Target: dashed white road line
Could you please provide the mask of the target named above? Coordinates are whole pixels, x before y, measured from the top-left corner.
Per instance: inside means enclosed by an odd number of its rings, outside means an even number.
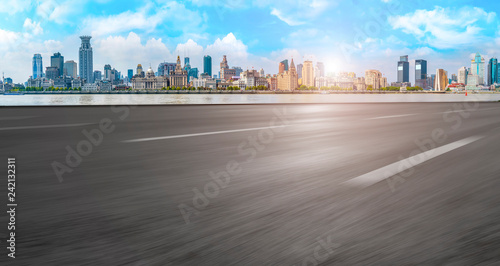
[[[208,132],[201,133],[187,134],[180,135],[166,136],[154,137],[148,138],[144,138],[129,140],[122,141],[122,142],[127,143],[139,142],[154,141],[159,140],[174,139],[179,138],[194,137],[199,136],[214,135],[219,134],[234,133],[239,132],[252,131],[266,129],[281,128],[286,126],[269,126],[267,127],[248,128],[246,129],[228,130],[224,131]]]
[[[389,118],[393,118],[404,117],[417,115],[419,114],[400,114],[402,115],[398,115],[384,116],[371,118],[365,119],[368,120],[385,119]]]
[[[485,136],[475,136],[464,139],[439,147],[419,154],[386,166],[365,174],[341,183],[346,185],[360,187],[367,187],[386,179],[397,174],[407,170],[415,166],[425,162],[436,157],[444,154],[479,140]]]

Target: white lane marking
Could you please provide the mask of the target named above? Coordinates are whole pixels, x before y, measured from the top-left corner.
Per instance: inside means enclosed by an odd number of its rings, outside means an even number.
[[[344,182],[342,183],[350,186],[367,187],[379,182],[388,178],[411,168],[417,165],[425,162],[436,157],[481,139],[485,136],[474,136],[451,143],[425,152],[419,154],[397,162],[386,166],[363,175],[357,177]]]
[[[164,136],[159,137],[143,138],[130,140],[122,141],[123,142],[128,143],[139,142],[152,141],[169,139],[182,138],[191,137],[202,136],[220,134],[232,133],[239,132],[252,131],[264,129],[268,129],[286,127],[284,126],[270,126],[266,127],[250,128],[246,129],[228,130],[224,131],[208,132],[202,133],[186,134],[182,135]]]
[[[0,120],[19,120],[24,119],[35,118],[39,116],[19,116],[17,117],[0,117]]]
[[[368,120],[382,119],[393,118],[404,117],[418,115],[416,114],[404,114],[400,115],[396,115],[388,116],[384,116],[371,118],[365,119]]]
[[[36,129],[53,128],[70,127],[74,127],[90,125],[95,124],[93,123],[80,123],[78,124],[68,124],[50,125],[46,125],[32,126],[28,126],[10,127],[0,128],[0,131],[11,130],[15,130],[32,129]]]

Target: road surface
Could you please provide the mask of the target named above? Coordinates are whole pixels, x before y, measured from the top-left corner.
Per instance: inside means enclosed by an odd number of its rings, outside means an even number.
[[[16,259],[8,258],[5,241],[7,234],[7,187],[1,186],[2,200],[2,265],[369,265],[492,265],[500,262],[500,103],[395,103],[391,104],[322,104],[232,105],[48,107],[0,107],[0,144],[2,168],[6,170],[8,157],[16,157]]]

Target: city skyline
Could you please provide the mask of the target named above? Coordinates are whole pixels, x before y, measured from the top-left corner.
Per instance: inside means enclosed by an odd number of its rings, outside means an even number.
[[[427,60],[419,59],[414,59],[415,81],[409,81],[409,59],[408,55],[401,56],[397,64],[397,79],[395,83],[387,79],[385,73],[380,72],[380,76],[384,77],[386,86],[413,86],[418,86],[426,89],[432,87],[439,87],[435,80],[430,82],[428,78],[434,79],[433,74],[427,75]],[[499,80],[498,71],[492,69],[492,62],[495,62],[493,68],[496,69],[496,62],[497,58],[491,58],[488,65],[486,65],[487,60],[477,52],[471,61],[470,71],[466,70],[465,79],[470,79],[474,81],[470,84],[483,85],[491,85],[498,82],[491,82],[492,79]],[[336,76],[341,75],[351,75],[351,72],[356,77],[356,73],[352,72],[344,71],[336,73],[330,73],[326,75],[323,62],[316,61],[316,67],[313,66],[313,61],[309,60],[304,60],[306,74],[301,84],[311,87],[317,86],[317,77]],[[46,67],[47,71],[51,70],[60,72],[57,74],[49,74],[50,80],[57,76],[70,76],[75,79],[75,70],[70,75],[66,72],[68,63],[72,64],[76,71],[76,62],[72,60],[64,62],[64,56],[57,52],[50,59],[50,67]],[[199,72],[197,68],[192,68],[190,64],[190,57],[184,57],[184,68],[187,72],[187,83],[189,83],[191,77],[198,78],[198,74],[207,74],[207,68],[211,73],[212,67],[210,54],[203,57],[203,72]],[[219,78],[228,80],[230,77],[239,76],[243,69],[233,66],[230,70],[226,55],[223,55],[220,67]],[[80,60],[93,62],[92,47],[90,42],[91,36],[80,36],[82,43],[80,49]],[[127,69],[128,74],[121,76],[121,72],[113,68],[113,78],[110,78],[111,68],[110,64],[104,65],[104,80],[117,80],[128,77],[130,83],[130,76],[133,76],[133,69]],[[179,66],[180,56],[177,56],[177,63],[161,62],[158,67],[158,72],[151,72],[155,75],[160,76],[170,76],[163,71],[169,72],[167,65]],[[89,83],[94,83],[96,72],[102,73],[99,69],[92,71],[92,65],[85,67],[80,66],[79,77],[81,73],[90,72],[90,79]],[[278,75],[288,70],[288,59],[285,59],[278,64],[278,73],[270,73],[270,75]],[[456,79],[466,67],[461,67],[456,73],[449,76],[449,82],[445,86],[454,82],[467,84]],[[34,67],[43,61],[39,53],[33,56],[33,77],[36,77],[38,70]],[[444,71],[448,76],[448,71],[441,69],[437,69],[437,76],[439,76],[440,71]],[[82,52],[91,53],[83,56]],[[138,70],[142,66],[138,63]],[[42,76],[46,76],[42,69]],[[302,64],[299,63],[300,69],[302,69]],[[422,75],[422,80],[417,77]],[[466,77],[471,74],[475,76]],[[87,80],[84,76],[80,78]],[[373,70],[366,70],[366,73]],[[236,73],[236,69],[241,70]],[[191,74],[191,70],[196,71]],[[318,82],[322,84],[323,80]],[[261,68],[262,73],[265,71]],[[136,74],[140,74],[137,70]]]
[[[414,82],[415,59],[427,59],[429,72],[441,68],[455,74],[461,66],[469,66],[469,61],[477,51],[487,59],[500,56],[498,45],[500,41],[498,28],[497,3],[478,3],[471,6],[468,1],[440,2],[420,1],[416,3],[393,1],[314,1],[315,5],[310,5],[292,2],[287,6],[283,2],[250,4],[239,1],[224,5],[220,2],[188,1],[181,3],[173,1],[148,1],[144,4],[126,2],[121,5],[115,1],[33,1],[28,4],[8,3],[0,12],[5,15],[0,19],[0,69],[17,82],[23,82],[32,74],[27,71],[34,54],[41,54],[47,67],[50,63],[46,59],[58,51],[67,59],[78,61],[79,35],[91,35],[94,52],[94,70],[101,70],[105,64],[110,64],[123,73],[139,64],[156,66],[161,62],[175,62],[177,55],[191,58],[191,66],[203,69],[203,55],[210,55],[214,65],[226,54],[231,60],[231,66],[239,66],[243,69],[263,69],[267,73],[277,73],[277,64],[285,59],[294,58],[297,64],[310,59],[324,62],[326,72],[352,71],[361,77],[367,69],[378,69],[391,81],[397,81],[393,61],[386,58],[397,58],[402,55],[409,55],[410,81]],[[238,21],[243,15],[257,17],[262,23],[257,24],[247,21]],[[89,9],[107,9],[107,14],[95,13]],[[213,72],[217,73],[217,67],[213,66]],[[135,20],[127,22],[131,16]],[[340,27],[331,27],[332,23]]]

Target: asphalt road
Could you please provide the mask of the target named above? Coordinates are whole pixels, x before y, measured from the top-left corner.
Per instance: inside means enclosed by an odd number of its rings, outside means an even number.
[[[451,103],[397,103],[391,104],[324,104],[98,107],[0,107],[0,168],[7,169],[7,157],[16,157],[16,259],[7,258],[7,174],[3,173],[1,191],[1,265],[368,265],[499,265],[500,258],[500,103],[455,104]]]

